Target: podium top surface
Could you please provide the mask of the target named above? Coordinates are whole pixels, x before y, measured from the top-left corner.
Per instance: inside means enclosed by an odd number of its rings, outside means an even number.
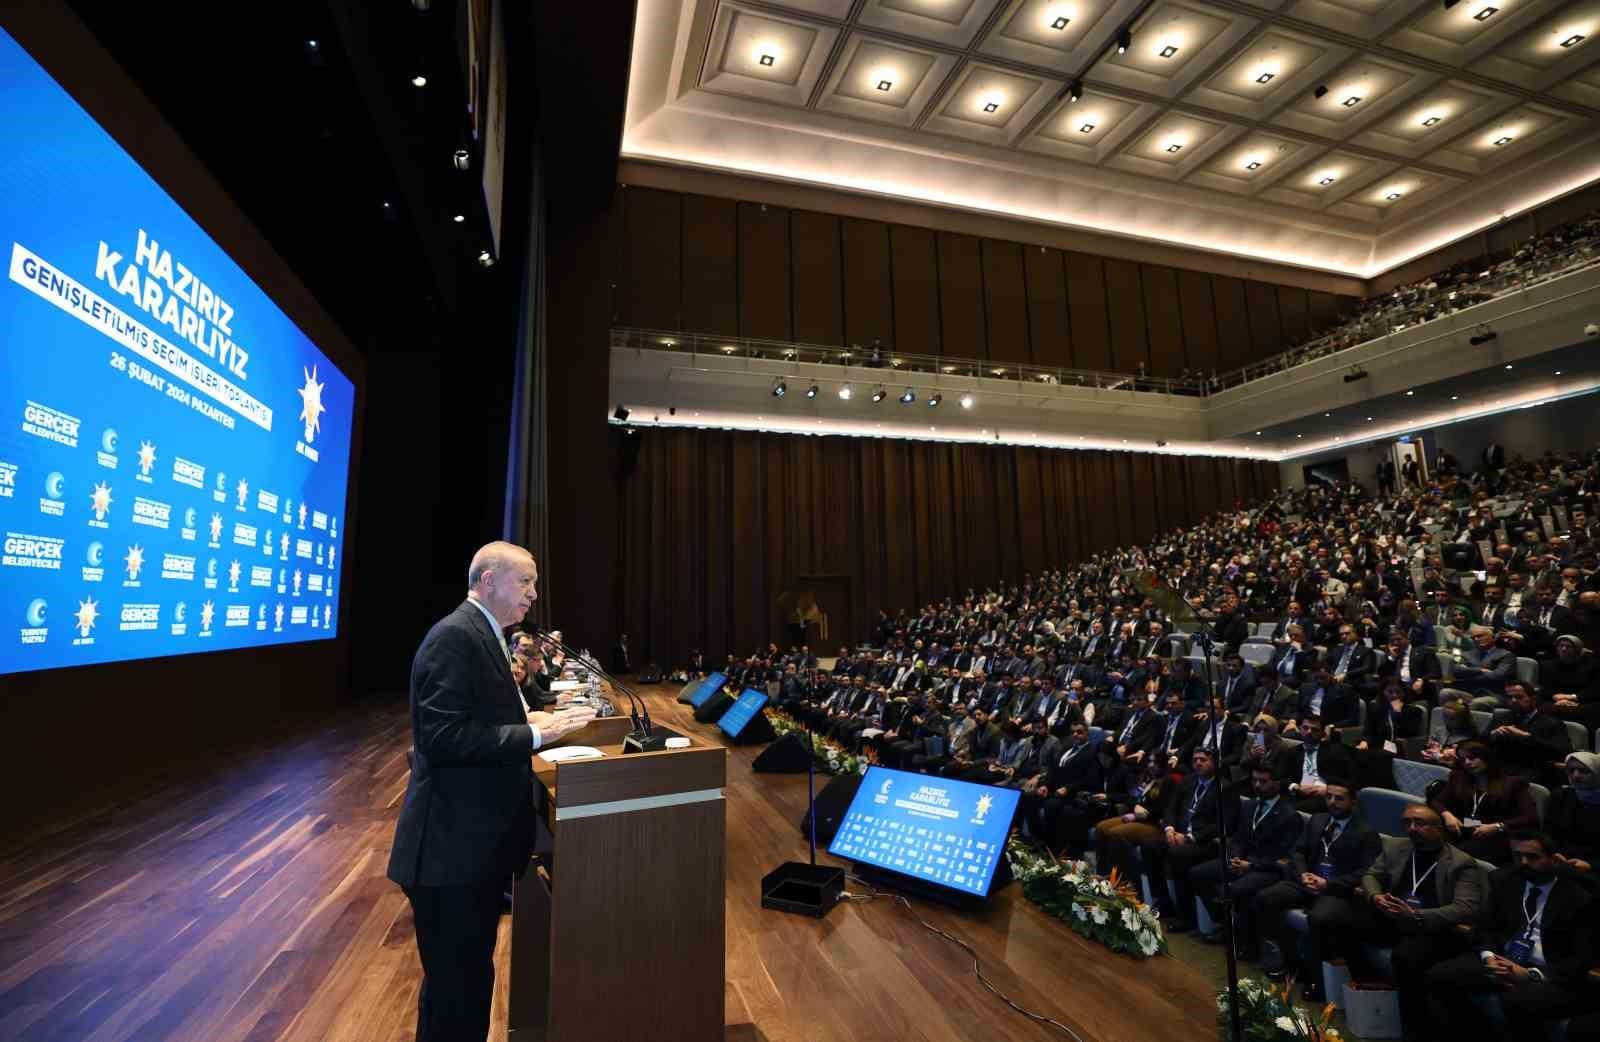
[[[532,761],[534,773],[558,819],[579,807],[590,808],[591,812],[622,811],[675,802],[674,798],[706,798],[712,791],[719,795],[726,782],[726,749],[690,735],[690,748],[624,754],[622,742],[632,727],[627,717],[603,717],[569,736],[563,744],[591,746],[603,753],[601,757],[551,764],[535,753]]]

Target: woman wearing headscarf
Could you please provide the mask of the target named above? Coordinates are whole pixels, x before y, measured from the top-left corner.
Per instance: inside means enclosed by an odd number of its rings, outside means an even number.
[[[1564,767],[1569,785],[1555,791],[1546,807],[1544,829],[1555,843],[1557,859],[1573,871],[1577,879],[1592,889],[1600,889],[1600,755],[1592,752],[1574,752],[1567,756]]]

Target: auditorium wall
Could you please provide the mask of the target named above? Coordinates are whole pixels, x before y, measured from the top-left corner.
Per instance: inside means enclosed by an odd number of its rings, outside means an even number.
[[[1179,376],[1184,370],[1225,371],[1277,353],[1331,324],[1354,299],[1324,291],[934,229],[639,186],[619,186],[613,209],[621,218],[612,279],[614,323],[652,329],[839,345],[871,345],[874,339],[903,352],[1019,364],[1134,372],[1141,363],[1155,376]]]
[[[1049,450],[1007,446],[690,430],[646,430],[615,438],[640,438],[636,466],[620,480],[615,563],[621,630],[628,633],[635,662],[679,663],[695,647],[717,658],[730,651],[745,653],[768,640],[783,641],[787,596],[809,591],[831,617],[827,654],[859,639],[880,607],[891,611],[1081,561],[1096,552],[1133,544],[1276,488],[1277,466],[1271,463],[1136,453]]]

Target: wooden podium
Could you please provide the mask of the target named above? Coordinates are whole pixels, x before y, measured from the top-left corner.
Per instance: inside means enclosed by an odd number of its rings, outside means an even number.
[[[510,1042],[591,1042],[598,1039],[647,1038],[661,1042],[720,1042],[724,1036],[725,938],[725,813],[726,749],[692,737],[689,749],[622,755],[622,739],[632,726],[626,716],[598,719],[564,744],[598,747],[605,757],[553,765],[535,755],[533,761],[547,833],[539,861],[514,886],[508,1025]]]

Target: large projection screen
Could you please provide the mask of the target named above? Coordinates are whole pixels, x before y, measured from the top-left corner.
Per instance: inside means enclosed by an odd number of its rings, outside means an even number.
[[[0,28],[0,198],[0,243],[7,274],[0,294],[0,675],[220,650],[331,639],[337,635],[356,391],[351,379],[11,35]]]

